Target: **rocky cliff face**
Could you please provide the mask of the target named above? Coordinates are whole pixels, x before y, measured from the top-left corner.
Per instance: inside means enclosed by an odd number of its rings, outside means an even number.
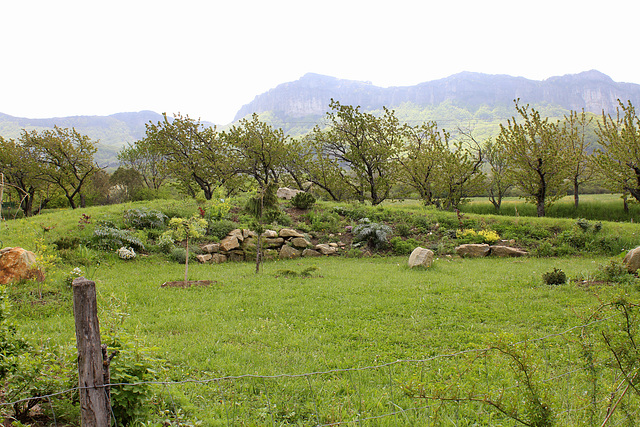
[[[485,105],[492,107],[499,104],[511,105],[515,98],[530,104],[545,103],[558,105],[567,109],[579,111],[583,109],[596,113],[615,111],[618,99],[629,100],[636,105],[640,104],[640,85],[627,83],[617,83],[607,76],[594,70],[583,73],[554,77],[541,81],[503,75],[491,75],[467,72],[456,74],[447,78],[423,83],[414,86],[381,88],[366,82],[339,79],[310,73],[296,81],[282,84],[256,98],[237,112],[235,121],[250,114],[271,111],[283,116],[298,117],[324,114],[327,110],[331,97],[345,104],[361,106],[363,110],[379,109],[383,106],[392,108],[406,102],[425,106],[439,104],[446,101],[453,101],[469,107]]]

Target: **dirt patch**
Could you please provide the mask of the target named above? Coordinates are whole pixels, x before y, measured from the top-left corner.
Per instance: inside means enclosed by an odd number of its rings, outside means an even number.
[[[195,281],[172,281],[163,283],[160,287],[172,287],[187,288],[197,286],[202,286],[206,287],[211,285],[217,283],[217,281],[205,280],[197,280]]]

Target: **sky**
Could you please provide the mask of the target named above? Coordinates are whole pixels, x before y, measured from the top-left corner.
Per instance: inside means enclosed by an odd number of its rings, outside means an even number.
[[[240,107],[277,85],[296,80],[310,72],[346,79],[368,81],[377,86],[405,86],[446,77],[464,71],[520,76],[537,80],[595,69],[620,82],[640,83],[637,22],[640,6],[637,0],[594,2],[566,0],[509,1],[353,0],[260,0],[0,0],[0,57],[0,112],[17,117],[43,118],[79,115],[104,115],[145,110],[171,114],[180,113],[222,125],[231,122]]]

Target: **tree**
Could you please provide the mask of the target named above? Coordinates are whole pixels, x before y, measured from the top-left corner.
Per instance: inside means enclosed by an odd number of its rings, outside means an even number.
[[[76,208],[76,196],[80,196],[80,204],[83,208],[85,204],[82,188],[92,175],[101,169],[94,161],[94,155],[97,150],[96,143],[87,136],[81,134],[74,129],[62,128],[55,126],[53,130],[44,130],[39,133],[35,130],[30,132],[24,131],[21,138],[24,142],[24,146],[33,151],[36,158],[41,165],[41,172],[38,178],[44,181],[53,184],[62,190],[72,209]]]
[[[567,146],[572,154],[572,161],[570,165],[570,179],[573,186],[574,198],[574,205],[577,210],[579,203],[579,187],[593,178],[595,171],[590,160],[590,153],[592,144],[588,136],[590,124],[594,118],[588,116],[583,109],[579,115],[576,111],[571,111],[569,117],[565,116],[563,130],[565,138],[567,138]]]
[[[22,140],[6,139],[0,137],[0,171],[4,176],[5,183],[7,187],[17,192],[20,203],[20,208],[25,216],[31,216],[33,213],[33,204],[38,194],[44,206],[48,201],[46,197],[43,201],[41,194],[45,192],[47,184],[40,179],[41,169],[41,164],[38,160],[34,150],[25,146]]]
[[[345,182],[359,200],[363,201],[367,199],[374,205],[378,205],[387,198],[395,181],[397,166],[395,162],[404,136],[404,127],[400,124],[393,111],[384,108],[381,117],[361,112],[359,107],[343,105],[332,99],[330,105],[331,111],[327,113],[328,129],[322,130],[317,126],[313,132],[313,138],[322,146],[321,151],[330,159],[340,165],[343,170],[342,176]]]
[[[450,135],[445,131],[439,131],[436,122],[428,122],[418,126],[405,128],[406,137],[403,149],[397,157],[400,171],[399,180],[417,191],[421,199],[426,205],[435,204],[436,200],[434,195],[437,178],[442,160],[448,150]]]
[[[435,194],[439,199],[440,205],[447,209],[457,209],[464,198],[476,194],[480,189],[484,181],[484,177],[481,170],[481,166],[483,161],[482,152],[479,148],[476,152],[469,148],[461,138],[451,146],[452,147],[444,151],[440,164],[438,166],[437,182],[436,188],[439,192]]]
[[[274,181],[265,187],[260,187],[255,195],[248,200],[245,209],[254,219],[253,227],[252,227],[257,234],[256,253],[256,274],[259,274],[260,265],[262,261],[261,236],[264,231],[263,222],[263,217],[266,212],[278,209],[278,201],[276,193],[277,190]]]
[[[303,179],[323,191],[334,201],[340,201],[347,197],[348,191],[345,182],[345,172],[336,159],[331,157],[324,149],[324,144],[313,137],[315,134],[309,134],[298,141],[296,141],[286,166],[287,171],[292,175],[295,173],[298,174],[297,182],[302,182]]]
[[[206,199],[210,201],[215,190],[226,183],[228,179],[234,175],[235,171],[230,168],[227,145],[214,128],[204,126],[200,122],[179,114],[174,116],[173,120],[169,120],[165,112],[163,121],[155,124],[151,123],[147,124],[146,136],[142,143],[137,144],[142,154],[152,156],[160,155],[165,161],[164,170],[171,174],[181,184],[184,191],[195,197],[194,185],[203,191]]]
[[[188,219],[175,217],[170,219],[169,226],[173,231],[174,238],[178,240],[186,239],[186,247],[185,270],[184,281],[186,286],[188,279],[189,246],[189,238],[198,238],[205,234],[207,225],[207,221],[203,218],[202,218],[195,215]]]
[[[509,167],[506,174],[524,194],[526,198],[536,204],[538,217],[545,216],[545,206],[562,197],[566,194],[566,181],[573,154],[566,146],[566,141],[557,123],[550,123],[547,118],[542,118],[539,112],[527,105],[522,108],[516,100],[515,107],[520,116],[521,122],[514,117],[508,121],[507,126],[501,125],[501,130],[496,140],[509,159]]]
[[[497,212],[500,211],[502,200],[509,190],[513,187],[513,183],[509,178],[507,173],[508,169],[508,157],[503,145],[497,143],[491,139],[487,139],[483,146],[483,157],[488,166],[487,181],[487,188],[489,195],[489,199]]]
[[[597,150],[593,162],[602,174],[609,188],[613,191],[619,191],[625,194],[629,194],[640,202],[640,121],[630,100],[626,105],[619,101],[615,119],[603,112],[602,120],[598,125],[597,133],[599,142],[602,148]]]
[[[260,188],[265,188],[274,183],[278,183],[284,168],[289,150],[288,145],[288,138],[281,129],[275,129],[259,119],[258,115],[254,113],[251,120],[243,119],[229,130],[223,133],[223,138],[228,144],[230,152],[231,164],[236,172],[244,173],[254,179]]]
[[[159,150],[154,149],[154,147],[148,140],[144,139],[138,141],[123,148],[118,154],[118,158],[120,162],[125,168],[137,172],[148,189],[157,191],[165,181],[168,175],[165,158]]]

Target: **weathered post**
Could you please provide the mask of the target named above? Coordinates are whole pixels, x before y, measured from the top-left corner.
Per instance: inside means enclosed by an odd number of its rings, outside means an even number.
[[[104,378],[103,353],[101,346],[99,324],[97,314],[97,306],[95,282],[80,277],[73,281],[73,302],[77,345],[78,353],[79,389],[81,408],[81,426],[86,427],[108,427],[110,423],[110,404],[105,387]]]

